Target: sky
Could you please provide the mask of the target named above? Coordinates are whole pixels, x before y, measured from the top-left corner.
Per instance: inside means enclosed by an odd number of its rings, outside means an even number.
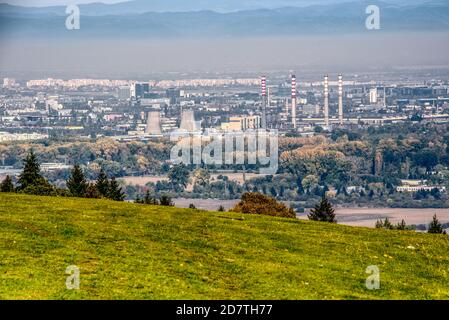
[[[332,36],[254,39],[228,39],[184,41],[150,41],[146,42],[136,41],[88,41],[64,43],[59,42],[51,43],[36,41],[23,42],[11,40],[0,47],[0,75],[23,78],[61,77],[65,78],[80,77],[90,77],[133,78],[137,76],[148,77],[154,72],[168,73],[173,72],[201,72],[214,71],[219,72],[289,70],[300,70],[310,69],[338,73],[365,71],[381,68],[412,68],[449,66],[449,42],[445,41],[447,34],[428,34],[357,36],[343,36],[336,38]]]
[[[15,5],[28,6],[32,6],[41,7],[57,5],[64,5],[74,4],[91,3],[95,2],[112,3],[125,2],[125,0],[100,0],[96,1],[88,0],[0,0],[0,3],[7,3]]]
[[[318,70],[318,72],[356,72],[377,69],[408,68],[449,68],[449,51],[448,32],[406,32],[398,34],[383,33],[307,36],[265,38],[229,38],[225,37],[212,40],[188,40],[184,39],[168,40],[135,40],[117,37],[113,39],[76,41],[57,39],[36,39],[0,38],[0,78],[9,76],[24,79],[55,77],[69,78],[76,77],[100,77],[123,78],[148,77],[153,73],[188,72],[260,72],[275,70]],[[69,0],[9,0],[15,3],[34,5],[66,5]],[[105,0],[105,2],[121,2],[117,0]],[[346,0],[328,0],[332,1],[348,1]],[[76,1],[93,2],[87,0]]]

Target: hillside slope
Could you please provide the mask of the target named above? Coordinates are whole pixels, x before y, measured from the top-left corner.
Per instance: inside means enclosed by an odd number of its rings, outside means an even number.
[[[368,299],[382,299],[391,298],[418,299],[449,298],[449,237],[408,232],[383,231],[258,216],[146,206],[97,200],[51,198],[0,194],[0,299]],[[366,290],[366,267],[377,264],[381,272],[381,289],[374,291]],[[66,277],[65,270],[70,265],[79,266],[81,274],[81,289],[68,291],[65,286]]]

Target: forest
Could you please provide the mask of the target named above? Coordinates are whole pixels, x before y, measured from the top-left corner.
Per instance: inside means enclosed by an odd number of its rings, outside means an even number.
[[[259,192],[273,197],[279,200],[293,202],[298,209],[310,207],[325,194],[334,204],[345,206],[434,207],[449,207],[449,198],[443,187],[449,187],[449,128],[447,124],[408,122],[377,127],[346,129],[336,129],[331,132],[321,131],[310,137],[279,137],[279,172],[274,175],[262,175],[241,183],[231,180],[223,173],[213,180],[210,175],[220,173],[213,167],[199,166],[172,166],[169,160],[172,144],[165,140],[146,142],[120,142],[109,138],[89,139],[74,141],[49,140],[32,143],[16,143],[0,144],[0,165],[20,168],[29,150],[33,150],[41,163],[55,162],[81,166],[88,179],[95,179],[102,168],[108,175],[119,179],[126,176],[163,176],[168,178],[157,183],[150,183],[144,188],[124,185],[128,199],[132,199],[148,191],[155,194],[169,194],[173,197],[239,199],[244,192]],[[402,184],[402,180],[419,180],[435,189],[415,192],[398,192],[396,188]],[[44,172],[44,176],[55,185],[63,187],[70,171],[60,171]],[[230,172],[240,172],[242,168],[229,166]],[[248,166],[247,172],[257,172],[257,166]]]

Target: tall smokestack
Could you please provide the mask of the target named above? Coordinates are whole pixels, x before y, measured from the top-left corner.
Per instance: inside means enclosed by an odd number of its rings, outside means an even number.
[[[329,80],[327,74],[324,78],[324,118],[325,126],[329,126]]]
[[[292,75],[292,89],[291,95],[292,101],[292,123],[294,128],[298,127],[297,126],[296,119],[296,108],[297,104],[296,95],[296,76],[294,75]]]
[[[343,125],[343,77],[341,73],[338,78],[338,85],[339,99],[338,103],[339,121],[340,125]]]
[[[267,127],[266,109],[267,107],[267,93],[266,82],[266,78],[267,77],[263,76],[261,78],[261,85],[262,105],[262,123],[261,125],[263,129],[266,129]]]

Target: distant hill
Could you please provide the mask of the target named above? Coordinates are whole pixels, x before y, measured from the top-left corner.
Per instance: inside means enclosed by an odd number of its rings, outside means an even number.
[[[221,0],[217,1],[205,0],[192,0],[188,1],[182,0],[134,0],[113,4],[95,3],[80,5],[80,9],[84,15],[116,15],[139,14],[149,12],[183,12],[202,11],[233,12],[246,10],[269,9],[273,9],[285,7],[304,7],[316,5],[330,5],[350,3],[360,3],[360,0]],[[63,15],[65,11],[65,6],[42,7],[36,8],[24,7],[0,4],[0,11],[12,13],[50,13]],[[436,3],[444,3],[444,0],[382,0],[383,3],[398,5],[410,5]]]
[[[367,32],[365,25],[366,16],[365,11],[367,3],[357,2],[299,8],[294,7],[274,9],[263,9],[225,13],[219,13],[211,11],[159,13],[153,12],[138,14],[130,14],[91,16],[81,15],[81,30],[73,31],[66,30],[65,25],[66,16],[57,13],[58,9],[54,6],[55,13],[41,8],[25,9],[25,12],[15,12],[7,10],[0,10],[0,34],[5,37],[21,37],[44,38],[61,37],[84,38],[88,37],[101,38],[114,38],[118,37],[131,38],[201,37],[282,36],[316,34],[334,34]],[[381,8],[381,32],[449,31],[449,3],[445,4],[394,6],[385,3],[379,4]]]
[[[449,299],[449,273],[444,272],[449,264],[447,252],[449,236],[359,228],[261,216],[139,205],[98,200],[40,197],[0,193],[0,299]],[[65,290],[66,268],[73,265],[80,269],[80,290]],[[368,266],[376,266],[380,269],[381,290],[368,290],[365,285]]]

